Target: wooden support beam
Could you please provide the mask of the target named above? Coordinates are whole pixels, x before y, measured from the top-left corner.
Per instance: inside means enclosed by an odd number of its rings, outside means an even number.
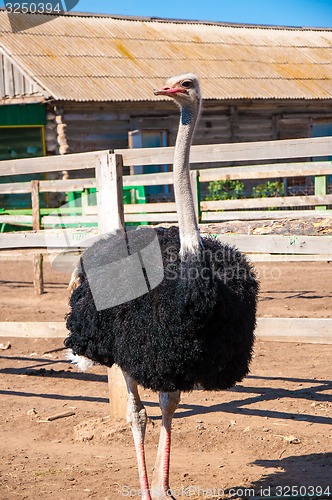
[[[32,214],[32,226],[34,231],[40,231],[41,227],[40,207],[39,180],[32,180],[31,183]],[[43,260],[43,255],[40,253],[34,254],[33,265],[34,285],[35,295],[42,295],[44,292]]]
[[[114,364],[112,367],[107,369],[108,375],[108,384],[110,404],[110,415],[113,420],[121,420],[126,419],[127,411],[127,388],[123,373],[119,366]]]
[[[123,189],[122,178],[122,159],[120,155],[110,154],[101,156],[96,167],[97,204],[98,206],[98,225],[100,234],[106,233],[110,231],[124,229]]]
[[[82,193],[81,194],[81,203],[82,215],[85,216],[86,214],[86,210],[89,205],[89,194],[88,189],[84,189]]]
[[[34,280],[34,286],[35,294],[38,295],[42,295],[44,292],[44,284],[43,263],[43,254],[39,253],[38,254],[34,254],[33,260]]]
[[[33,230],[38,232],[41,228],[40,219],[40,207],[39,186],[39,181],[37,180],[32,180],[31,183],[31,190],[32,212],[32,220]]]
[[[100,160],[99,164],[96,168],[97,202],[98,206],[98,221],[99,233],[101,234],[116,230],[122,230],[124,226],[123,191],[122,176],[122,156],[115,154],[103,156]],[[112,368],[108,368],[108,382],[110,402],[110,414],[112,419],[125,419],[127,410],[127,390],[125,380],[121,369],[114,364]]]

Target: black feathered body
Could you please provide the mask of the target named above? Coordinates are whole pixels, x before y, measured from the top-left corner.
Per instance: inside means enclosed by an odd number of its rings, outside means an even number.
[[[251,264],[238,250],[209,237],[202,239],[204,249],[198,257],[186,258],[181,262],[179,257],[180,243],[178,227],[156,229],[163,257],[164,279],[155,289],[133,300],[101,311],[96,310],[86,273],[82,267],[79,275],[80,285],[74,291],[70,300],[71,309],[67,317],[67,327],[70,333],[64,344],[76,353],[110,368],[115,362],[142,386],[157,391],[191,390],[198,384],[209,390],[225,389],[231,387],[248,373],[253,348],[258,284]],[[89,248],[89,252],[107,253],[112,252],[112,235],[98,242]]]

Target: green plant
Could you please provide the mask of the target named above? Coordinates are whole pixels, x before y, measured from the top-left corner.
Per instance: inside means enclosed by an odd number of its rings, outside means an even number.
[[[282,182],[278,181],[267,181],[266,183],[262,184],[260,184],[252,188],[252,196],[255,198],[260,198],[280,196],[284,196],[284,186]]]
[[[211,181],[208,186],[208,193],[209,193],[206,197],[206,201],[213,201],[231,199],[235,199],[244,198],[244,185],[241,181],[237,180],[221,180],[217,181]]]

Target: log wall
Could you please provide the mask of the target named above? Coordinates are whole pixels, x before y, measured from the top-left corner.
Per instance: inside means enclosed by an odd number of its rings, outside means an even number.
[[[201,117],[195,133],[194,144],[242,142],[310,137],[312,125],[316,122],[326,121],[332,122],[332,100],[326,101],[262,101],[248,101],[221,102],[205,101]],[[172,102],[164,102],[155,103],[137,103],[133,102],[123,103],[63,103],[61,107],[62,111],[62,120],[66,127],[65,133],[68,146],[68,153],[108,149],[120,149],[128,147],[128,131],[138,129],[166,129],[169,134],[169,145],[174,145],[178,126],[178,111]]]

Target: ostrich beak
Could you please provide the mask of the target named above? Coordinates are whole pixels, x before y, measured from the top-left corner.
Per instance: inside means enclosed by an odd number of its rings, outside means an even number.
[[[165,86],[167,87],[163,87],[160,89],[153,89],[154,95],[166,95],[172,96],[173,94],[184,93],[188,93],[186,89],[179,88],[175,87],[169,87]]]

